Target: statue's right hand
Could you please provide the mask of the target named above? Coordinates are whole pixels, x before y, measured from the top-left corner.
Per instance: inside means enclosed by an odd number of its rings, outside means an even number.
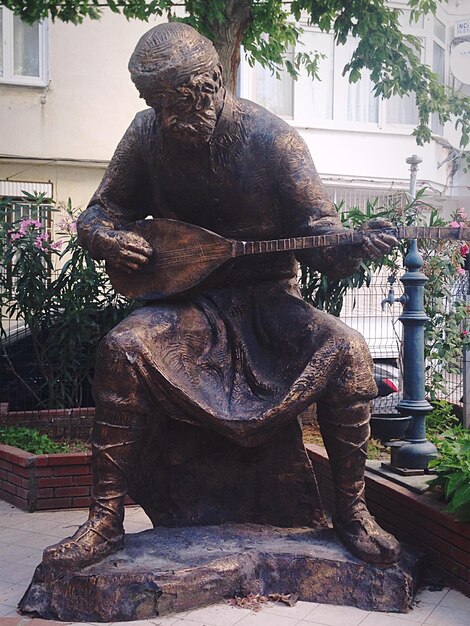
[[[150,245],[144,238],[137,234],[129,231],[119,230],[99,230],[93,238],[93,252],[96,253],[110,265],[129,272],[139,269],[148,263],[153,251]]]

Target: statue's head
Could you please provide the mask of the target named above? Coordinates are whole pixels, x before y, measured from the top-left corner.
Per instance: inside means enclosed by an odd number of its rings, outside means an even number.
[[[210,41],[188,25],[176,21],[156,26],[141,37],[129,61],[129,69],[131,78],[143,99],[154,109],[163,132],[177,140],[193,144],[200,144],[208,141],[214,130],[221,104],[223,89],[220,64],[216,50]]]

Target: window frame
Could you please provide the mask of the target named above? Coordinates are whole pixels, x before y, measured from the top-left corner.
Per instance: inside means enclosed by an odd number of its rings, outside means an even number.
[[[389,100],[378,99],[378,121],[356,121],[348,119],[345,113],[345,104],[347,96],[347,89],[345,78],[341,76],[343,66],[349,59],[344,58],[345,52],[341,46],[333,48],[333,81],[332,85],[333,95],[332,118],[314,118],[308,111],[305,96],[299,88],[302,81],[294,81],[293,88],[293,116],[280,116],[293,126],[299,128],[319,128],[327,130],[341,130],[357,132],[379,132],[389,134],[409,135],[416,126],[414,122],[404,122],[388,121],[387,111]],[[433,43],[435,42],[444,49],[445,57],[445,83],[448,84],[448,42],[449,24],[445,14],[440,9],[435,16],[446,28],[447,42],[442,42],[434,32],[434,15],[423,16],[420,22],[407,27],[402,23],[402,32],[416,36],[422,41],[421,61],[433,67]],[[240,93],[242,97],[253,99],[254,91],[252,84],[255,79],[254,70],[244,58],[240,66]],[[301,20],[300,25],[304,31],[322,32],[317,26],[310,25]],[[406,5],[399,0],[395,0],[390,3],[391,8],[406,10]],[[305,50],[302,46],[297,49]]]
[[[39,76],[14,75],[14,60],[13,56],[14,44],[14,34],[13,29],[14,19],[14,15],[10,10],[5,7],[0,7],[3,17],[2,22],[3,26],[3,30],[0,44],[3,48],[3,75],[0,76],[0,84],[5,84],[36,87],[46,87],[49,81],[48,52],[48,19],[43,20],[38,23],[39,31],[38,51],[39,71]]]

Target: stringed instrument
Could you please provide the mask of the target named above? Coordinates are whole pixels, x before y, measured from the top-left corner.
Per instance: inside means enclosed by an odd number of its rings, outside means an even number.
[[[231,261],[247,255],[275,253],[321,247],[356,244],[360,244],[367,235],[374,234],[389,233],[399,239],[433,239],[470,240],[470,227],[428,227],[414,226],[394,227],[363,231],[359,230],[347,230],[337,233],[269,240],[241,241],[229,239],[201,227],[171,219],[158,218],[137,221],[127,227],[148,241],[154,251],[147,264],[140,269],[129,272],[117,268],[107,263],[106,268],[114,289],[119,293],[129,298],[141,300],[162,300],[187,294],[203,284],[218,270]]]

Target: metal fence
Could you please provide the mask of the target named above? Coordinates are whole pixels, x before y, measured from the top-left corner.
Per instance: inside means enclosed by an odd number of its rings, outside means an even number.
[[[401,313],[401,305],[397,302],[390,304],[386,303],[390,287],[389,274],[384,270],[373,276],[370,286],[350,290],[345,297],[341,318],[345,323],[359,331],[366,339],[373,357],[377,361],[384,361],[400,366],[401,350],[402,324],[398,319]],[[22,412],[30,413],[49,406],[45,395],[47,388],[35,363],[34,349],[29,332],[20,319],[9,319],[6,311],[2,311],[3,325],[7,335],[1,339],[0,366],[0,413],[4,422],[7,414]],[[464,393],[462,375],[446,374],[445,389],[440,396],[456,404],[462,405],[462,397]],[[451,307],[456,299],[465,299],[470,291],[469,286],[469,272],[457,278],[447,306]],[[80,403],[82,408],[92,407],[93,403],[89,382],[84,384]],[[78,414],[69,409],[65,413],[71,420],[70,432],[75,431],[76,416],[88,415],[87,410],[81,410]],[[42,413],[51,424],[57,421],[59,413],[51,407]],[[354,197],[355,203],[370,201],[372,192],[363,190],[360,194],[356,193]],[[26,203],[18,203],[19,217],[27,216]],[[397,301],[403,290],[398,279],[394,286]],[[381,199],[385,203],[390,197],[402,192],[383,192]],[[341,194],[345,189],[334,189],[336,202],[342,200]],[[51,229],[50,214],[46,213],[42,218]],[[43,402],[43,407],[33,398],[39,396]],[[462,373],[464,361],[462,357],[461,369]],[[28,393],[29,387],[35,394]]]
[[[401,369],[402,325],[399,319],[402,311],[402,306],[398,300],[403,293],[403,287],[399,279],[394,282],[393,287],[395,303],[387,302],[390,288],[389,274],[384,270],[373,275],[370,286],[357,289],[351,289],[346,295],[340,317],[349,326],[357,330],[364,336],[375,361],[383,361],[395,364]],[[445,373],[443,384],[444,388],[436,393],[439,399],[444,399],[458,406],[463,407],[464,379],[464,353],[459,363],[454,363],[460,373]],[[469,271],[457,277],[452,288],[451,297],[444,301],[444,305],[447,309],[451,309],[457,300],[465,301],[468,297],[470,280]]]

